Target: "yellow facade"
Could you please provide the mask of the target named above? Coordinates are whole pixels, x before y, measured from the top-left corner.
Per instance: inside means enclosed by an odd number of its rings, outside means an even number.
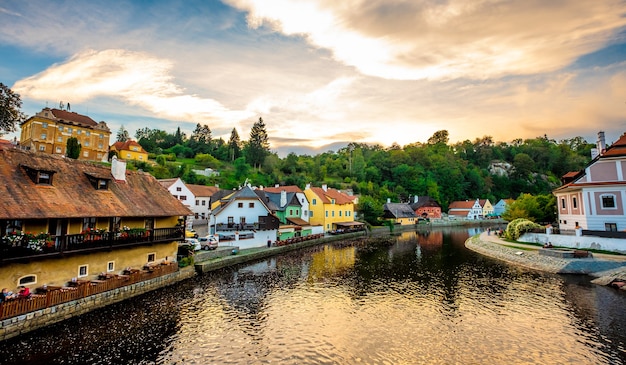
[[[113,145],[110,150],[117,152],[119,158],[126,160],[148,161],[148,153],[143,150],[140,146],[131,145],[128,149],[124,149],[118,150]]]
[[[414,225],[415,223],[415,218],[413,217],[403,217],[401,218],[395,218],[394,221],[395,224],[404,225]]]
[[[484,204],[482,208],[483,210],[483,216],[486,217],[494,214],[494,208],[490,201],[487,199]]]
[[[336,223],[346,222],[350,222],[354,221],[354,205],[352,202],[338,205],[335,199],[328,197],[321,197],[310,188],[303,191],[309,203],[310,212],[309,221],[312,225],[322,225],[325,231],[336,230]]]
[[[55,258],[44,260],[37,260],[25,263],[17,263],[5,264],[0,272],[0,288],[6,288],[11,291],[16,291],[20,279],[29,276],[35,276],[35,282],[26,286],[32,290],[43,285],[64,286],[74,278],[91,280],[96,279],[101,272],[117,274],[121,274],[124,269],[128,267],[140,269],[148,263],[148,259],[153,257],[155,262],[176,260],[178,245],[176,241],[171,243],[155,244],[124,249],[117,249],[112,251],[73,255],[61,258]],[[86,275],[81,277],[79,270],[86,265]],[[113,269],[108,271],[110,263]]]
[[[108,158],[108,145],[110,136],[110,132],[105,130],[90,128],[72,124],[68,124],[45,117],[45,109],[44,112],[38,114],[30,118],[21,126],[20,145],[30,147],[31,150],[50,154],[66,155],[67,138],[76,137],[81,146],[81,150],[78,160],[99,161]]]

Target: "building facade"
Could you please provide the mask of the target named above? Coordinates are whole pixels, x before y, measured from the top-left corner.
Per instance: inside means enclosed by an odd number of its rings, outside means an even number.
[[[76,137],[81,146],[79,160],[98,161],[108,160],[110,130],[104,121],[96,122],[87,116],[65,110],[49,108],[45,108],[21,124],[20,146],[28,148],[32,151],[57,155],[66,155],[67,140],[71,137]]]

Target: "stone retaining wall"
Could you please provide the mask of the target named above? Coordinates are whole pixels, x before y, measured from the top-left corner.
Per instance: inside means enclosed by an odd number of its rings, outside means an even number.
[[[4,320],[1,322],[0,333],[0,340],[5,340],[36,329],[41,328],[84,313],[140,295],[159,288],[174,284],[179,281],[195,276],[195,271],[190,267],[185,267],[176,272],[155,278],[87,297],[77,300],[64,303],[58,305]]]

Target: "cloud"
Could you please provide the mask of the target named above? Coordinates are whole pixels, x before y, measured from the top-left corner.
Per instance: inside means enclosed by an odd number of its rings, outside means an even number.
[[[216,100],[201,97],[185,93],[184,89],[173,82],[170,72],[173,66],[171,61],[160,59],[145,53],[116,49],[99,51],[91,50],[79,53],[64,63],[53,65],[43,72],[17,82],[12,89],[25,97],[41,100],[64,100],[73,103],[80,103],[94,98],[105,97],[119,99],[126,103],[144,108],[155,115],[177,120],[193,120],[201,118],[219,123],[232,123],[251,116],[250,112],[229,110]]]
[[[287,35],[304,37],[310,44],[330,50],[337,61],[356,67],[363,74],[390,79],[408,80],[429,79],[486,79],[512,75],[527,75],[554,71],[569,65],[579,57],[605,46],[620,29],[626,25],[626,3],[619,0],[595,1],[561,1],[557,3],[540,0],[517,1],[503,0],[406,1],[400,0],[349,0],[343,1],[305,0],[296,2],[289,0],[225,0],[229,4],[248,13],[249,27],[257,28],[265,25]]]

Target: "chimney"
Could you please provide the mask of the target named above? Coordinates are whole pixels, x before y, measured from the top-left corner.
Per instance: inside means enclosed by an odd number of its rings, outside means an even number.
[[[328,184],[323,184],[322,187],[322,189],[326,192],[328,188],[327,185]]]
[[[599,131],[598,134],[597,148],[600,155],[602,155],[605,151],[606,147],[605,140],[605,136],[604,131]]]
[[[111,171],[113,176],[115,180],[122,181],[126,181],[125,177],[126,169],[126,162],[122,160],[118,160],[116,156],[112,156],[111,167]]]
[[[285,190],[281,190],[280,202],[280,206],[281,208],[286,206],[287,205],[287,201],[286,192]]]
[[[305,187],[305,190],[307,190],[311,188],[311,187],[310,183],[307,183]]]
[[[596,148],[592,148],[590,152],[591,152],[591,158],[592,160],[596,158],[599,154],[598,149]]]
[[[391,203],[390,198],[387,198],[387,203]]]
[[[419,199],[420,198],[416,195],[415,197],[414,195],[414,203],[417,203]]]

